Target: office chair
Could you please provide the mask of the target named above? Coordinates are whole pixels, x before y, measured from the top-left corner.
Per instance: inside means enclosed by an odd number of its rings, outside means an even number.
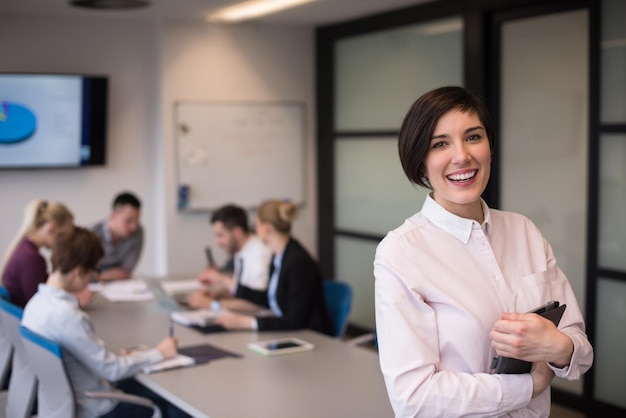
[[[3,326],[0,317],[0,388],[5,389],[10,372],[13,348],[10,340],[6,333],[4,326]],[[10,300],[8,292],[5,287],[0,286],[0,298],[7,301]]]
[[[38,381],[38,415],[47,418],[76,418],[76,403],[73,388],[65,367],[61,345],[42,336],[20,325],[19,329],[26,352]],[[150,399],[120,392],[85,392],[86,396],[94,398],[105,398],[144,406],[153,410],[152,418],[161,418],[161,411]]]
[[[352,290],[349,284],[337,281],[324,281],[324,289],[326,305],[329,316],[334,325],[335,337],[344,337],[347,326],[349,314],[351,309],[352,297]]]
[[[28,362],[19,331],[19,327],[23,312],[23,309],[13,304],[6,299],[0,297],[0,318],[4,331],[12,346],[13,352],[11,366],[11,374],[7,398],[6,411],[6,416],[13,418],[26,418],[32,415],[35,399],[37,386],[35,376]]]

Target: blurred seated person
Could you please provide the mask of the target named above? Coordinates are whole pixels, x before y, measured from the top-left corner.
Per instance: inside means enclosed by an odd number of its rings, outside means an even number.
[[[101,243],[95,234],[83,228],[75,227],[72,232],[58,235],[55,239],[52,250],[52,262],[53,270],[45,284],[40,284],[38,291],[25,307],[21,325],[63,346],[65,364],[74,389],[77,406],[77,418],[148,417],[152,416],[152,410],[141,406],[118,402],[111,399],[87,398],[84,393],[91,391],[112,392],[117,390],[110,382],[130,377],[140,372],[145,366],[173,357],[177,354],[176,340],[171,337],[162,340],[155,348],[118,355],[106,350],[103,341],[96,336],[89,316],[78,307],[77,300],[71,293],[79,292],[87,286],[90,280],[97,272],[96,265],[104,253]],[[135,383],[137,390],[133,394],[151,397],[162,409],[165,416],[186,416],[184,414],[153,393]],[[133,388],[134,381],[124,381],[125,388]]]
[[[24,211],[24,216],[21,227],[6,251],[4,261],[0,271],[3,286],[7,289],[12,303],[23,308],[30,299],[37,291],[38,285],[45,282],[48,276],[46,259],[39,252],[40,248],[51,248],[54,237],[59,233],[73,229],[73,215],[67,207],[60,203],[37,199],[28,203]]]
[[[113,202],[112,211],[108,218],[94,225],[91,229],[101,240],[105,253],[100,263],[100,273],[97,278],[102,281],[121,280],[130,278],[141,254],[143,243],[143,230],[140,224],[141,201],[133,194],[126,191],[117,195]]]
[[[255,223],[257,235],[270,249],[273,255],[270,267],[270,280],[266,291],[257,290],[241,284],[237,286],[236,299],[222,301],[223,306],[231,310],[242,310],[244,306],[270,308],[273,315],[256,317],[252,314],[235,313],[227,310],[217,318],[215,322],[229,329],[269,331],[274,330],[291,330],[307,328],[330,335],[333,333],[333,327],[328,316],[326,308],[321,274],[317,263],[300,243],[291,236],[291,227],[298,214],[297,205],[277,200],[268,200],[261,204],[257,210]]]
[[[214,212],[211,218],[211,223],[217,244],[233,258],[233,275],[218,270],[213,264],[199,274],[198,279],[203,285],[207,285],[206,289],[200,290],[190,295],[188,299],[189,306],[195,308],[208,307],[214,298],[235,296],[239,285],[258,291],[266,291],[269,277],[269,266],[271,255],[269,248],[256,236],[251,233],[248,224],[247,214],[242,208],[234,205],[227,205]]]

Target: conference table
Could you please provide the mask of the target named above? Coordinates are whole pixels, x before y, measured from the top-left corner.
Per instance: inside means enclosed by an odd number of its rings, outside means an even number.
[[[273,332],[255,332],[233,331],[203,334],[191,328],[176,324],[174,328],[179,347],[207,344],[241,355],[238,359],[231,357],[217,359],[204,364],[135,376],[138,381],[194,417],[227,418],[255,417],[260,418],[309,418],[392,417],[393,413],[387,395],[376,352],[309,330]],[[104,340],[108,349],[116,351],[141,344],[154,346],[169,334],[169,311],[156,299],[147,301],[113,303],[98,295],[87,310],[92,319],[96,334]],[[247,349],[249,342],[267,340],[281,337],[296,337],[316,345],[311,351],[267,357]]]

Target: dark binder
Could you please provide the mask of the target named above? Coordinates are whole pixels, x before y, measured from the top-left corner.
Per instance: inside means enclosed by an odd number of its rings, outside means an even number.
[[[532,365],[531,362],[505,357],[498,356],[493,358],[490,369],[493,369],[495,374],[519,374],[530,373]],[[566,304],[561,305],[556,301],[552,301],[530,312],[536,313],[552,321],[557,327],[567,306]]]

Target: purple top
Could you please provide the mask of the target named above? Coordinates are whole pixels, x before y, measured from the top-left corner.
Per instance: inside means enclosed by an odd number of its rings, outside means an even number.
[[[37,291],[39,283],[45,283],[48,275],[46,261],[39,252],[37,247],[30,241],[25,238],[19,242],[7,263],[5,269],[3,276],[3,284],[9,293],[11,302],[23,308],[30,299]]]

